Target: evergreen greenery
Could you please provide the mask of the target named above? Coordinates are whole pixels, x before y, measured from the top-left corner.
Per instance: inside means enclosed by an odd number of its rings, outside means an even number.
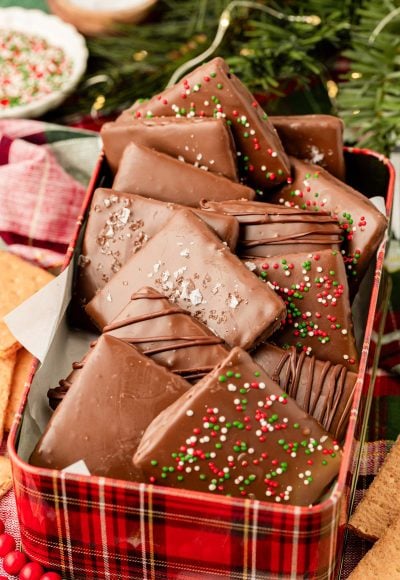
[[[388,155],[400,138],[400,1],[370,0],[357,11],[358,21],[352,30],[351,47],[343,54],[350,60],[350,70],[341,86],[338,97],[339,112],[347,127],[351,128],[354,141],[360,146],[370,147]],[[389,23],[381,30],[377,29],[387,15]],[[377,35],[373,34],[376,29]]]
[[[338,112],[352,130],[352,138],[359,144],[388,153],[400,138],[400,0],[280,0],[258,0],[257,4],[283,13],[287,16],[316,15],[321,19],[319,25],[276,18],[254,7],[235,6],[231,13],[231,22],[221,43],[213,54],[225,57],[233,69],[253,93],[270,95],[264,104],[268,112],[277,113]],[[202,53],[214,39],[221,14],[230,0],[159,0],[149,20],[138,25],[119,28],[117,35],[88,39],[90,58],[87,73],[74,96],[64,107],[63,115],[97,113],[105,114],[126,108],[138,98],[151,96],[164,88],[174,71],[183,63]],[[338,81],[337,65],[339,61],[350,69],[340,88],[337,102],[328,98],[326,87],[328,81]],[[387,15],[398,8],[398,12],[371,42],[371,34]]]

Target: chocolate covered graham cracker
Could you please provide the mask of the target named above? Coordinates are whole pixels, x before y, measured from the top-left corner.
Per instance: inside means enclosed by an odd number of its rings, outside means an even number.
[[[112,122],[104,124],[101,130],[101,134],[105,155],[113,173],[116,173],[125,147],[131,142],[148,147],[186,162],[207,171],[222,175],[234,181],[238,181],[238,174],[236,160],[236,151],[231,132],[225,120],[213,118],[195,118],[155,117],[151,119],[135,119],[131,117],[122,122]]]
[[[279,504],[309,505],[315,503],[337,474],[340,463],[340,448],[317,422],[300,408],[242,349],[234,348],[223,362],[191,390],[162,412],[147,429],[134,456],[134,464],[143,471],[147,481],[163,485],[238,497],[258,499]]]
[[[251,269],[283,298],[287,307],[288,314],[280,329],[274,334],[273,342],[284,348],[295,346],[299,351],[303,350],[308,354],[313,354],[319,359],[343,365],[350,370],[357,371],[358,365],[358,355],[354,339],[347,281],[343,259],[339,252],[332,250],[323,250],[319,252],[287,254],[270,258],[247,258],[246,265]]]
[[[173,202],[192,207],[199,207],[201,199],[221,200],[228,199],[254,199],[256,193],[252,189],[223,177],[203,170],[164,154],[131,142],[125,149],[116,175],[112,186],[114,190],[132,193],[166,202]]]
[[[182,206],[170,203],[166,203],[127,193],[121,193],[110,189],[98,188],[94,193],[91,205],[80,256],[78,260],[75,287],[75,291],[81,303],[87,303],[121,268],[130,257],[142,248],[144,244],[160,230]],[[235,218],[194,209],[192,210],[214,230],[216,234],[232,248],[236,246],[239,226]]]
[[[222,58],[217,57],[196,69],[175,85],[144,103],[136,103],[132,108],[121,115],[122,120],[131,115],[137,118],[151,118],[155,116],[196,117],[213,117],[226,119],[231,128],[238,153],[239,168],[241,175],[250,186],[260,190],[269,189],[283,182],[290,173],[289,163],[277,133],[268,117],[252,95],[236,76],[230,72],[229,68]]]
[[[344,438],[350,413],[355,384],[357,377],[356,373],[349,371],[342,365],[335,365],[327,361],[322,361],[308,355],[304,351],[298,354],[294,347],[284,350],[272,344],[266,343],[259,346],[252,354],[253,358],[281,388],[293,398],[301,408],[311,415],[329,432],[339,441]]]
[[[133,294],[128,304],[110,324],[104,328],[104,332],[135,345],[138,349],[161,365],[191,382],[195,383],[214,368],[219,362],[225,358],[228,352],[221,339],[214,334],[205,326],[176,304],[172,304],[168,299],[152,288],[146,287]]]
[[[100,329],[110,323],[128,303],[133,293],[149,284],[208,326],[209,329],[231,346],[238,345],[248,349],[272,334],[286,314],[284,303],[270,288],[255,277],[206,226],[200,219],[189,210],[182,210],[175,215],[158,234],[148,241],[141,251],[134,255],[101,291],[91,301],[86,307],[86,312]]]
[[[201,205],[202,209],[234,217],[238,220],[240,226],[237,252],[240,257],[267,257],[288,252],[303,251],[313,251],[330,248],[340,250],[343,239],[343,231],[335,219],[325,212],[309,211],[256,201],[244,201],[238,200],[221,202],[209,201],[203,201]]]
[[[311,163],[319,165],[325,169],[331,174],[341,180],[345,180],[345,164],[343,150],[343,121],[337,117],[330,115],[311,114],[313,115],[303,115],[271,116],[270,120],[277,131],[287,154]]]
[[[62,469],[80,460],[84,461],[91,474],[137,481],[142,479],[141,472],[133,466],[131,458],[146,427],[160,412],[192,386],[183,379],[171,373],[138,351],[135,347],[111,336],[101,336],[87,356],[70,389],[50,420],[30,459],[31,464],[47,468]]]
[[[165,297],[152,288],[146,287],[133,294],[127,305],[115,319],[103,331],[108,335],[113,336],[133,345],[156,362],[193,384],[201,379],[226,357],[228,351],[222,340],[216,336],[186,311],[175,304],[170,303]],[[58,386],[49,390],[47,394],[51,408],[56,408],[76,379],[75,376],[83,367],[86,356],[82,361],[73,363],[73,370],[67,378],[60,381]]]
[[[343,251],[346,263],[346,268],[352,288],[357,287],[383,238],[387,225],[387,219],[372,203],[369,199],[349,186],[343,183],[318,166],[306,163],[291,157],[292,175],[287,185],[271,196],[270,201],[292,207],[327,211],[338,220],[345,234],[345,247]]]

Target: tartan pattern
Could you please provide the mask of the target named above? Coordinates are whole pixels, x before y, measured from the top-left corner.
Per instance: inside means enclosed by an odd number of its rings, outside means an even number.
[[[350,468],[356,452],[355,430],[362,424],[365,401],[372,394],[363,385],[384,256],[384,245],[379,249],[363,346],[359,376],[346,441],[346,447],[337,485],[327,500],[311,508],[273,505],[257,501],[239,500],[153,486],[124,483],[102,478],[74,476],[28,466],[18,458],[15,448],[19,423],[14,423],[8,445],[14,473],[15,489],[23,546],[29,556],[49,567],[63,570],[66,578],[127,579],[223,578],[286,579],[298,577],[320,580],[330,579],[335,576],[342,548],[349,490],[353,481],[353,474]],[[70,261],[92,190],[97,182],[94,175],[85,198],[83,213],[78,218],[73,241],[68,248],[65,264]],[[361,150],[352,150],[353,155],[370,155],[386,166],[389,179],[387,204],[390,208],[393,182],[390,166],[383,157]]]
[[[17,468],[14,462],[15,490],[24,549],[29,556],[42,563],[63,570],[66,578],[82,578],[84,574],[97,579],[153,579],[192,578],[271,579],[300,577],[320,579],[331,577],[336,563],[336,540],[332,531],[338,527],[340,500],[327,500],[322,509],[293,507],[280,508],[256,501],[237,501],[227,498],[217,499],[207,494],[180,493],[143,484],[124,484],[103,478],[67,477],[55,471],[50,478],[47,474],[33,473]]]
[[[0,120],[0,197],[2,204],[0,215],[0,237],[11,246],[10,250],[22,254],[30,259],[52,265],[61,262],[71,238],[73,225],[81,207],[86,188],[64,169],[60,162],[60,148],[63,143],[77,138],[97,141],[90,132],[78,131],[37,121],[23,120]]]

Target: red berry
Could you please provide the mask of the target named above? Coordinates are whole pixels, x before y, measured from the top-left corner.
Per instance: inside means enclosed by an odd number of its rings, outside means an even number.
[[[7,554],[15,549],[16,545],[14,538],[9,534],[5,533],[4,533],[0,535],[0,556],[3,557]]]
[[[18,574],[27,561],[25,554],[19,551],[15,550],[10,552],[4,557],[3,562],[3,567],[5,571],[9,574],[14,575]]]
[[[5,526],[3,521],[0,518],[0,534],[3,534],[5,530]]]
[[[58,573],[54,572],[46,572],[45,574],[41,576],[40,580],[62,580],[62,578]]]
[[[30,562],[25,564],[21,570],[18,576],[19,580],[40,580],[40,579],[44,573],[44,569],[39,563],[35,562]]]

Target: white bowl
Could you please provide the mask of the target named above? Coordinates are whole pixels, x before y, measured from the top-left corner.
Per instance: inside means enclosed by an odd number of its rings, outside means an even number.
[[[0,118],[27,118],[38,117],[47,111],[60,105],[76,86],[85,71],[88,56],[88,52],[84,38],[77,31],[73,26],[64,22],[56,16],[46,14],[39,10],[30,10],[12,7],[0,9],[0,29],[17,31],[31,36],[36,35],[42,37],[51,45],[61,48],[72,64],[72,70],[59,90],[46,95],[40,96],[29,103],[0,110]]]

